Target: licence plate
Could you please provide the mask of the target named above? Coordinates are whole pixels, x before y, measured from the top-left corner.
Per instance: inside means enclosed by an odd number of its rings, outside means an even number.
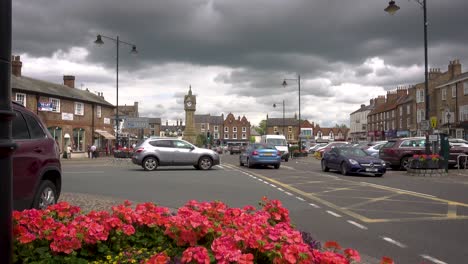
[[[379,170],[375,168],[366,168],[366,171],[371,172],[376,172]]]
[[[264,156],[273,156],[273,154],[271,153],[264,153]]]

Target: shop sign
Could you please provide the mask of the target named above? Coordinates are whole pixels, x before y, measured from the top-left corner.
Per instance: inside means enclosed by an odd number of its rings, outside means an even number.
[[[73,120],[73,113],[68,113],[62,112],[62,120],[74,121]]]

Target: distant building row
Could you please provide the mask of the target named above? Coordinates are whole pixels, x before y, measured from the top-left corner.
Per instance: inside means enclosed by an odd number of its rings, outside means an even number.
[[[336,127],[330,128],[321,127],[313,122],[312,123],[307,120],[302,120],[300,124],[300,133],[299,130],[299,121],[296,115],[294,118],[269,118],[267,114],[266,123],[266,134],[276,134],[285,135],[286,138],[289,144],[298,144],[299,140],[303,141],[318,142],[343,141],[347,140],[348,136],[349,128],[340,128]]]
[[[350,114],[350,136],[353,141],[372,141],[398,137],[417,136],[423,136],[426,132],[422,126],[421,121],[425,120],[425,87],[424,82],[407,87],[397,87],[397,89],[386,94],[370,100],[369,105],[363,105],[357,110]],[[432,127],[441,133],[447,133],[451,137],[468,139],[468,72],[462,73],[462,66],[458,60],[449,61],[448,70],[442,73],[440,69],[431,69],[429,73],[429,112]]]

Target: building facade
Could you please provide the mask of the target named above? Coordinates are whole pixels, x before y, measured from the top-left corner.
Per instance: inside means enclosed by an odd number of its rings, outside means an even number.
[[[240,116],[236,119],[232,113],[229,113],[223,123],[222,143],[225,144],[235,143],[248,144],[250,139],[250,131],[251,127],[250,123],[244,115],[242,118]]]
[[[56,138],[61,150],[63,150],[70,146],[75,154],[73,155],[87,155],[88,146],[96,145],[101,155],[109,154],[115,139],[112,121],[115,107],[105,100],[102,93],[95,94],[87,90],[82,90],[75,88],[75,77],[68,75],[63,77],[64,84],[57,84],[22,76],[22,63],[19,56],[12,57],[12,100],[20,103],[37,114],[46,125],[52,136]]]
[[[356,142],[367,141],[369,140],[367,127],[368,123],[367,117],[370,112],[374,109],[374,101],[372,98],[369,105],[361,104],[359,109],[350,114],[350,138],[352,142]]]

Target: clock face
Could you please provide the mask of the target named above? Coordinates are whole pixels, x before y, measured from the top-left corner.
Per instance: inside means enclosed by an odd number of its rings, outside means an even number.
[[[192,106],[192,102],[191,101],[187,101],[186,104],[188,107]]]

